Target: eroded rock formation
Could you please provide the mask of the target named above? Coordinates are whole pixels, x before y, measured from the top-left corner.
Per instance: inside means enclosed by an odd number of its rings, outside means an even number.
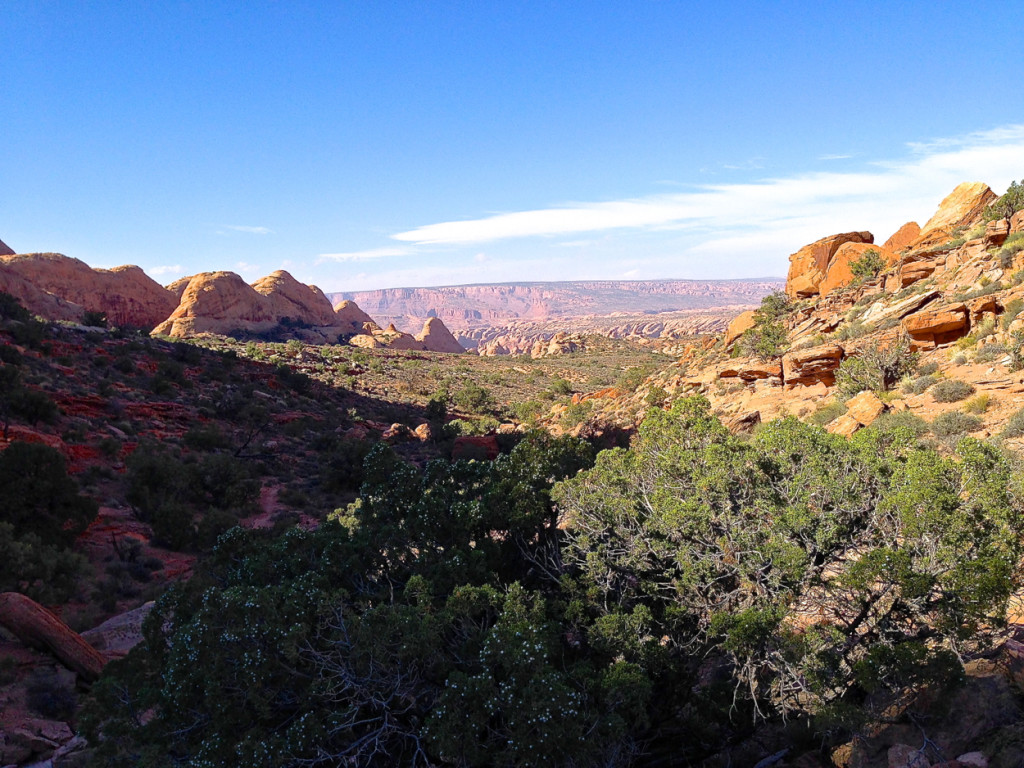
[[[790,265],[786,285],[786,293],[792,297],[803,298],[820,294],[820,285],[825,279],[836,252],[846,242],[873,244],[874,238],[870,232],[863,231],[838,234],[823,238],[802,248],[790,256]]]
[[[201,333],[232,334],[269,334],[277,332],[314,342],[322,341],[335,342],[340,336],[360,333],[370,318],[353,305],[340,306],[336,311],[319,288],[301,283],[285,271],[279,270],[249,285],[237,274],[225,271],[201,273],[172,283],[167,292],[179,295],[180,301],[169,317],[154,328],[154,333],[175,337],[184,337]]]
[[[164,320],[174,309],[176,303],[173,294],[150,278],[137,266],[122,266],[107,270],[92,268],[80,260],[54,253],[33,253],[0,256],[0,263],[29,282],[38,290],[48,293],[65,302],[79,306],[83,310],[103,313],[111,325],[149,329]]]

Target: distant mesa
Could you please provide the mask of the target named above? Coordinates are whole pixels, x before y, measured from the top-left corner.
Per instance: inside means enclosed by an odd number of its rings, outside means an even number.
[[[759,303],[764,295],[782,287],[782,280],[770,279],[723,280],[568,281],[468,285],[425,288],[400,288],[329,294],[333,301],[354,300],[382,324],[393,323],[402,328],[417,328],[431,318],[438,318],[466,345],[468,339],[478,338],[477,332],[523,322],[551,323],[589,315],[607,317],[620,313],[637,315],[706,310],[729,314]]]

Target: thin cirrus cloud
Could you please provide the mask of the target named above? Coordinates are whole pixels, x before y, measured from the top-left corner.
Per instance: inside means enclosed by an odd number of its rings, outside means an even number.
[[[181,265],[163,265],[145,269],[152,276],[161,276],[171,274],[181,274],[183,270]]]
[[[927,218],[941,199],[961,181],[985,181],[999,191],[1024,164],[1024,125],[1012,125],[959,137],[909,145],[907,158],[869,163],[864,170],[844,172],[824,171],[738,184],[702,185],[687,193],[663,194],[607,202],[575,203],[554,207],[496,214],[476,219],[429,224],[392,235],[392,239],[417,245],[466,244],[530,237],[558,238],[612,230],[692,230],[699,235],[695,250],[717,251],[751,241],[788,247],[811,234],[816,237],[846,228],[874,227],[881,232],[914,218]]]
[[[353,262],[372,261],[383,258],[410,255],[412,249],[405,247],[379,247],[377,248],[358,251],[319,254],[316,263],[320,264],[328,261],[343,262]]]
[[[225,224],[225,229],[249,234],[262,235],[274,234],[273,230],[269,228],[261,226],[226,225]]]

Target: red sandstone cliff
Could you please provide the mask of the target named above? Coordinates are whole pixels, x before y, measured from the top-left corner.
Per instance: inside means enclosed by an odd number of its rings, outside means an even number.
[[[36,290],[50,294],[60,300],[80,307],[84,310],[104,313],[111,325],[136,327],[149,329],[167,317],[174,309],[176,303],[172,294],[150,278],[137,266],[124,266],[111,269],[93,269],[80,260],[51,252],[0,256],[0,265],[30,283]],[[74,319],[82,315],[79,311],[73,318],[59,315],[54,319]],[[48,317],[54,316],[48,313],[41,313]]]

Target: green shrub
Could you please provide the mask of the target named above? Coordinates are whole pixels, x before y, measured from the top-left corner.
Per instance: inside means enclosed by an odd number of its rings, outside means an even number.
[[[1004,330],[1008,330],[1010,326],[1024,308],[1024,299],[1016,298],[1006,304],[1001,320],[1001,325]]]
[[[32,317],[31,313],[25,309],[19,300],[11,294],[0,291],[0,320],[10,320],[20,322],[27,322],[31,321]]]
[[[1007,348],[1002,343],[989,343],[984,346],[975,354],[974,361],[978,363],[989,363],[1001,360],[1008,354]]]
[[[230,515],[233,525],[238,517],[254,510],[260,487],[243,461],[227,453],[191,454],[184,460],[167,451],[150,444],[139,446],[127,460],[127,499],[140,518],[151,525],[155,538],[178,550],[212,545],[215,530],[222,528]],[[211,521],[203,522],[207,516],[212,516]]]
[[[939,366],[937,362],[932,361],[930,362],[919,365],[916,372],[918,376],[924,376],[934,374],[938,372]]]
[[[954,294],[954,299],[958,301],[968,301],[972,299],[994,294],[1004,289],[1004,286],[998,282],[989,282],[985,283],[983,278],[983,284],[977,289],[967,292],[962,292]]]
[[[1024,407],[1014,413],[1007,422],[1001,433],[1001,437],[1008,438],[1016,438],[1024,436]]]
[[[905,390],[908,393],[912,393],[916,395],[921,394],[940,380],[939,376],[931,375],[924,375],[912,380]]]
[[[791,311],[790,299],[784,292],[776,291],[764,297],[760,307],[754,312],[754,325],[743,334],[738,341],[737,347],[743,355],[755,356],[762,360],[766,360],[780,356],[785,349],[788,334],[781,320]]]
[[[981,414],[986,412],[991,402],[991,396],[987,393],[982,393],[968,400],[964,405],[964,412],[967,413]]]
[[[974,386],[966,382],[953,379],[947,379],[934,384],[931,390],[932,395],[936,402],[947,403],[956,402],[964,399],[972,395],[976,391]]]
[[[629,392],[635,391],[643,381],[655,371],[655,366],[648,364],[644,364],[628,368],[620,374],[615,384],[616,388]]]
[[[480,386],[474,382],[469,382],[452,396],[452,400],[460,409],[470,412],[479,412],[487,410],[492,405],[492,396],[489,390]]]
[[[560,377],[553,379],[548,390],[557,396],[562,396],[571,395],[573,392],[572,384],[564,378]]]
[[[887,391],[904,376],[914,371],[917,367],[918,355],[910,352],[910,341],[906,335],[902,335],[889,346],[882,346],[876,342],[863,348],[857,356],[848,357],[842,361],[836,375],[836,383],[840,397],[845,400],[866,389],[878,392]]]
[[[837,340],[850,340],[860,338],[866,335],[870,332],[871,328],[858,320],[856,320],[844,324],[834,333],[833,338]]]
[[[79,494],[77,483],[67,474],[65,460],[59,451],[44,445],[20,442],[14,442],[0,454],[0,508],[3,512],[3,520],[13,525],[16,535],[35,534],[48,543],[57,543],[69,546],[96,516],[99,507],[93,500]]]
[[[888,412],[881,415],[871,424],[870,429],[882,435],[906,434],[915,437],[919,437],[929,431],[929,424],[923,419],[909,410],[897,412]]]
[[[952,411],[936,417],[931,423],[931,431],[939,438],[955,438],[980,429],[983,425],[983,421],[979,417],[966,414],[959,411]]]
[[[85,560],[69,550],[75,539],[95,517],[98,509],[95,501],[79,494],[77,483],[67,475],[64,459],[60,452],[43,445],[15,442],[0,454],[0,590],[22,592],[45,602],[63,601],[74,593],[78,574]]]
[[[885,263],[877,249],[867,249],[860,258],[850,263],[850,270],[855,279],[855,284],[859,284],[871,279],[878,275],[885,267]]]
[[[42,669],[33,672],[26,686],[26,702],[31,709],[46,718],[64,720],[70,720],[74,714],[77,702],[77,697],[73,685],[62,679],[53,671]]]
[[[1011,370],[1016,371],[1024,368],[1024,330],[1019,330],[1014,332],[1010,340],[1009,347],[1009,352],[1011,356]]]
[[[820,405],[816,410],[807,420],[810,423],[821,427],[825,426],[847,412],[847,407],[842,403],[834,400],[826,404]]]
[[[107,328],[107,318],[105,313],[98,311],[87,311],[83,313],[80,321],[81,325],[89,327],[103,328]]]
[[[991,221],[1003,219],[1010,219],[1017,212],[1024,209],[1024,180],[1020,183],[1015,181],[1011,182],[1006,192],[991,204],[986,207],[983,212],[984,221]]]

